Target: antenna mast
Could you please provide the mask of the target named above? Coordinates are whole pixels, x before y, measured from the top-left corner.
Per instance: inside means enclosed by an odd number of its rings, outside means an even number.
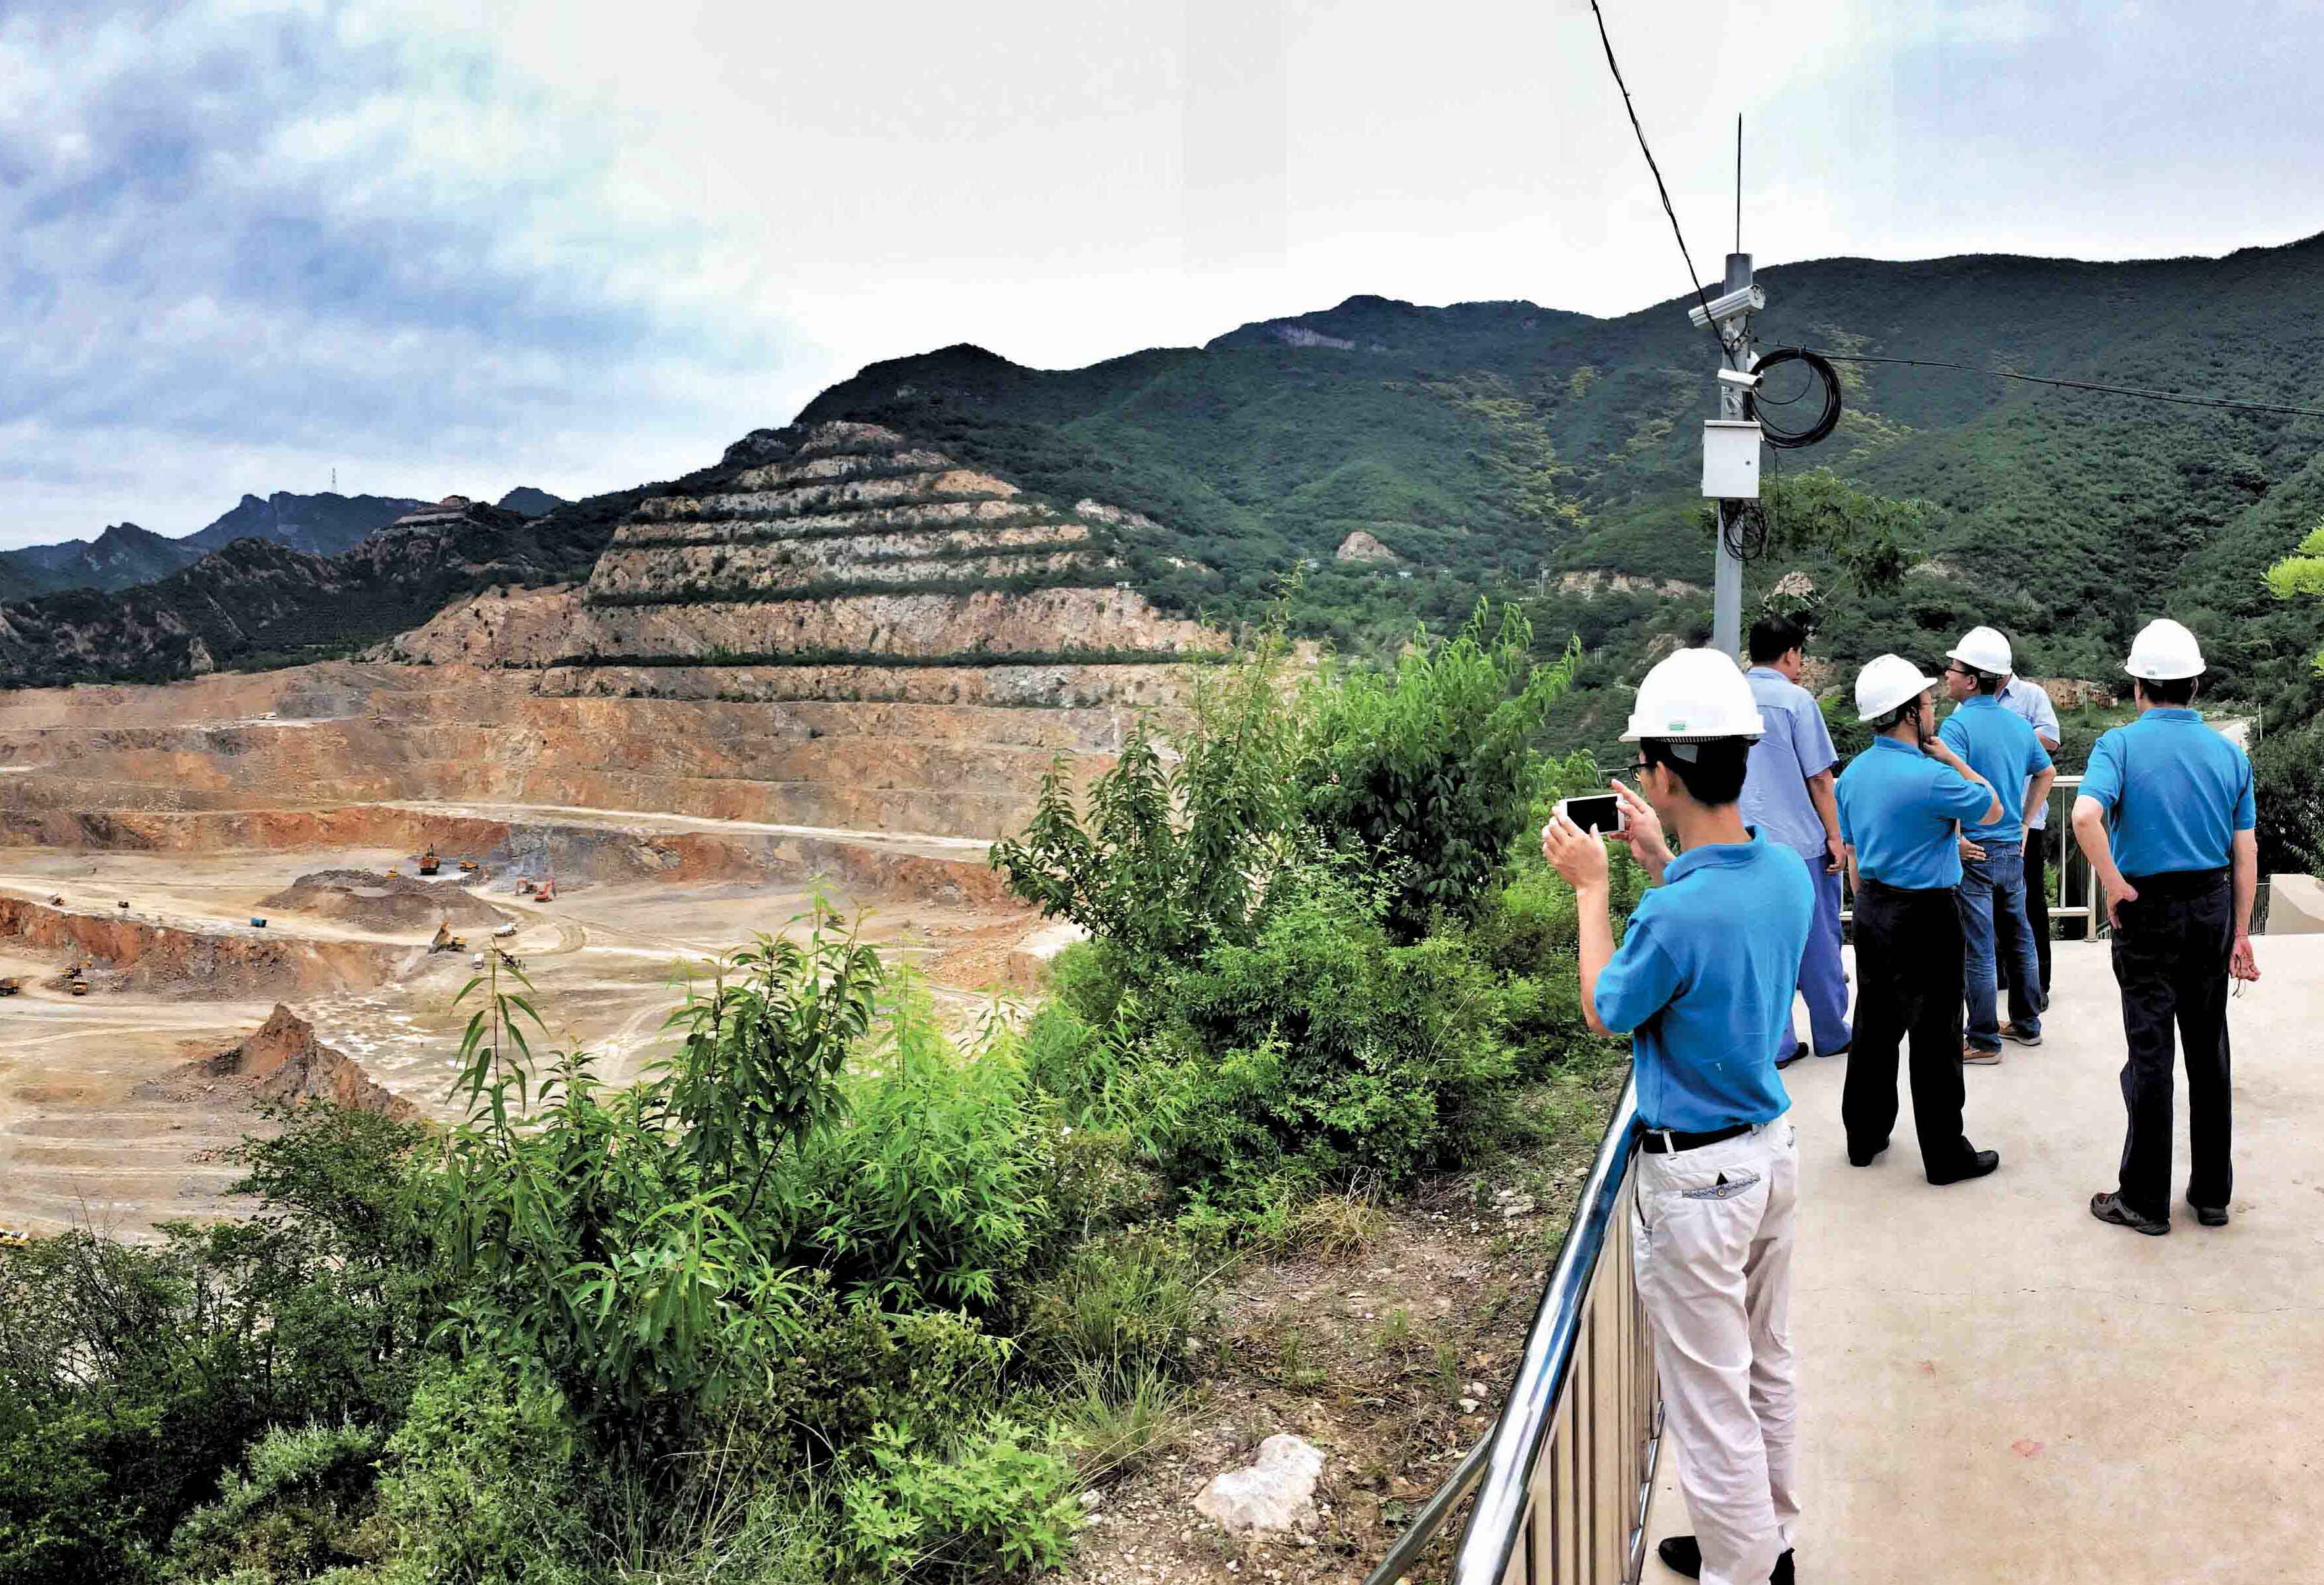
[[[1736,200],[1735,247],[1733,251],[1739,254],[1742,250],[1740,245],[1740,206],[1742,181],[1743,116],[1738,111],[1737,131]]]

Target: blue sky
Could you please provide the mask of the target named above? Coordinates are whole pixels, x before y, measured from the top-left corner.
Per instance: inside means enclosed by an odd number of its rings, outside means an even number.
[[[0,546],[88,534],[118,519],[189,533],[249,492],[324,488],[429,496],[537,484],[568,496],[684,472],[869,361],[966,339],[1039,366],[1069,366],[1373,292],[1425,301],[1513,297],[1611,314],[1673,296],[1686,284],[1580,0],[1449,0],[1423,13],[1382,0],[1010,0],[983,7],[900,0],[875,8],[777,4],[236,0],[129,6],[7,0],[0,34]],[[1764,262],[1846,254],[1895,257],[1999,250],[2108,258],[2226,251],[2324,231],[2311,64],[2324,58],[2324,7],[2289,4],[2035,4],[2009,0],[1605,0],[1618,48],[1703,270],[1714,273],[1731,224],[1731,116],[1750,118],[1745,239]]]

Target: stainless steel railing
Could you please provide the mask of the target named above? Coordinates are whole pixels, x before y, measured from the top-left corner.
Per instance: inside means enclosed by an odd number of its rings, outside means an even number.
[[[1576,1211],[1533,1321],[1512,1388],[1499,1420],[1370,1576],[1366,1585],[1388,1585],[1403,1578],[1473,1484],[1477,1497],[1457,1551],[1452,1585],[1627,1585],[1637,1579],[1644,1551],[1646,1512],[1660,1445],[1661,1403],[1647,1322],[1632,1281],[1631,1222],[1624,1201],[1637,1149],[1634,1084],[1627,1081],[1577,1202]]]

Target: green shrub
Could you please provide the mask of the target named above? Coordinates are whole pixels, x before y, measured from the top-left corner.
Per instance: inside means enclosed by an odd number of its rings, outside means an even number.
[[[408,1417],[385,1446],[372,1534],[384,1556],[383,1585],[582,1585],[592,1578],[588,1448],[562,1395],[546,1383],[526,1380],[499,1361],[479,1357],[461,1366],[432,1367],[413,1396]]]
[[[1074,1474],[1069,1462],[1042,1448],[1028,1429],[995,1414],[945,1449],[922,1441],[903,1427],[881,1425],[868,1446],[872,1469],[846,1478],[842,1491],[846,1551],[866,1576],[878,1580],[913,1577],[968,1580],[1006,1571],[1049,1569],[1063,1563],[1080,1520],[1080,1508],[1070,1494]]]
[[[375,1427],[310,1425],[300,1428],[276,1427],[254,1444],[243,1470],[226,1475],[218,1502],[192,1512],[173,1532],[169,1579],[202,1582],[221,1575],[271,1582],[304,1580],[327,1567],[360,1561],[361,1553],[350,1550],[355,1525],[367,1505],[384,1437]]]
[[[780,1473],[792,1459],[821,1460],[856,1447],[879,1423],[922,1419],[933,1404],[972,1417],[992,1406],[998,1398],[1007,1345],[963,1314],[936,1311],[896,1315],[863,1301],[843,1302],[825,1284],[818,1284],[803,1335],[788,1352],[765,1361],[764,1391],[737,1407],[724,1425],[730,1438],[753,1449],[753,1461],[763,1473]]]
[[[1465,1146],[1492,1134],[1495,1096],[1514,1073],[1493,978],[1457,936],[1394,946],[1379,919],[1379,905],[1327,870],[1308,867],[1251,945],[1222,947],[1174,986],[1175,1009],[1199,1043],[1200,1052],[1180,1060],[1187,1094],[1178,1176],[1207,1193],[1221,1184],[1245,1192],[1262,1180],[1288,1173],[1301,1197],[1360,1180],[1397,1184],[1423,1168],[1458,1160]]]
[[[795,1253],[828,1269],[842,1293],[888,1307],[993,1310],[1028,1263],[1047,1227],[1043,1133],[1021,1064],[1004,1043],[964,1054],[953,1049],[939,1032],[923,992],[909,989],[891,1010],[885,1043],[864,1059],[872,1066],[849,1086],[850,1119],[809,1136],[769,1182]]]
[[[2264,737],[2253,754],[2259,868],[2262,875],[2289,873],[2324,876],[2324,727]]]
[[[1469,621],[1448,644],[1432,645],[1421,632],[1388,672],[1355,669],[1310,689],[1296,768],[1306,830],[1329,850],[1355,852],[1391,883],[1385,923],[1399,943],[1418,940],[1440,912],[1464,918],[1475,912],[1498,877],[1535,802],[1544,766],[1534,749],[1551,707],[1569,688],[1579,650],[1572,645],[1555,665],[1537,665],[1530,656],[1531,627],[1514,607],[1503,607],[1498,626],[1489,631],[1490,607],[1480,600]]]

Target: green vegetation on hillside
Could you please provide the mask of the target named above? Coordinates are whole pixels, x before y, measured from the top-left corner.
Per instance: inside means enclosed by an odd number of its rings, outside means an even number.
[[[1056,964],[1056,996],[1026,1019],[947,1034],[924,990],[820,910],[802,935],[729,952],[671,1013],[666,1061],[626,1089],[604,1084],[588,1052],[552,1048],[529,984],[496,976],[461,993],[477,1009],[457,1053],[466,1120],[447,1132],[313,1105],[239,1151],[254,1218],[132,1247],[82,1230],[0,1253],[0,1585],[856,1585],[1019,1580],[1063,1561],[1084,1519],[1078,1491],[1139,1478],[1209,1376],[1235,1369],[1214,1324],[1225,1271],[1288,1247],[1361,1247],[1370,1200],[1542,1138],[1537,1097],[1562,1073],[1605,1058],[1579,1015],[1573,902],[1531,843],[1545,800],[1596,776],[1586,759],[1547,762],[1533,747],[1562,704],[1568,667],[1534,665],[1521,620],[1480,618],[1384,676],[1288,681],[1275,638],[1213,670],[1168,769],[1141,737],[1080,807],[1053,785],[1034,824],[998,858],[1021,893],[1093,930]]]
[[[1431,309],[1358,297],[1333,310],[1244,328],[1204,348],[1155,350],[1078,370],[1036,372],[967,346],[873,366],[816,399],[801,418],[882,422],[1059,500],[1092,496],[1143,513],[1166,528],[1123,533],[1127,575],[1171,608],[1251,616],[1285,568],[1311,563],[1293,616],[1296,629],[1366,653],[1393,646],[1415,616],[1449,628],[1480,594],[1525,597],[1545,656],[1578,635],[1588,653],[1576,690],[1634,679],[1655,647],[1708,636],[1708,598],[1559,589],[1560,574],[1596,571],[1708,585],[1711,552],[1694,487],[1713,360],[1675,301],[1609,321],[1506,302]],[[1813,469],[1869,502],[1895,527],[1915,569],[1886,594],[1831,599],[1820,647],[1844,672],[1885,648],[1927,660],[1969,626],[1990,622],[2011,633],[2028,674],[2111,680],[2138,625],[2166,613],[2195,626],[2214,658],[2216,694],[2262,705],[2272,728],[2317,715],[2324,687],[2306,662],[2324,643],[2324,603],[2272,601],[2261,577],[2324,507],[2323,420],[2203,410],[2032,387],[1945,370],[1843,364],[1848,416],[1823,446],[1780,459],[1786,496]],[[1838,259],[1762,270],[1771,306],[1756,329],[1762,343],[1928,358],[2283,403],[2308,403],[2324,364],[2324,331],[2284,306],[2324,296],[2324,238],[2227,256],[2110,265],[1986,255],[1905,264]],[[1746,598],[1754,609],[1782,573],[1803,570],[1827,591],[1863,569],[1856,542],[1809,538],[1753,565]],[[1357,528],[1378,536],[1404,565],[1335,563],[1336,547]],[[1795,396],[1802,369],[1771,375],[1769,401]]]

